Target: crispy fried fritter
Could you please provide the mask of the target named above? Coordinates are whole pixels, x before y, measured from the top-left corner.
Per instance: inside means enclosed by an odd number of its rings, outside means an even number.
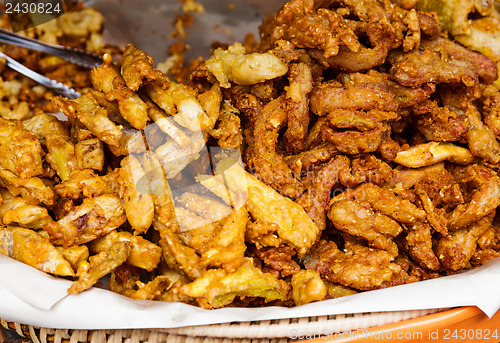
[[[12,226],[2,226],[0,229],[0,253],[4,254],[45,272],[57,275],[66,276],[73,276],[74,272],[70,264],[63,256],[48,240],[32,230],[24,228]]]
[[[392,258],[390,254],[385,251],[366,247],[359,245],[354,245],[350,247],[343,252],[339,250],[334,242],[321,240],[305,257],[304,263],[307,269],[313,269],[320,273],[326,280],[356,289],[363,290],[372,289],[381,286],[383,282],[387,282],[396,274],[401,270],[400,266],[392,262]]]
[[[106,194],[93,198],[88,198],[84,199],[83,203],[58,221],[51,223],[47,223],[43,228],[51,235],[51,241],[57,245],[77,245],[89,242],[114,230],[123,224],[126,219],[125,213],[121,200],[118,196],[110,194]]]
[[[128,88],[132,91],[137,91],[144,81],[144,79],[151,81],[159,79],[164,76],[162,73],[154,68],[154,62],[151,57],[131,44],[128,44],[125,48],[123,54],[123,61],[121,69],[121,73]]]
[[[121,63],[112,64],[111,54],[104,55],[104,64],[86,74],[58,59],[8,46],[0,47],[28,66],[82,88],[80,99],[53,98],[53,104],[42,104],[51,94],[0,65],[0,188],[0,217],[4,223],[21,226],[0,228],[0,252],[57,275],[78,277],[69,291],[76,294],[93,286],[104,275],[111,274],[109,289],[134,299],[179,301],[207,308],[272,304],[291,306],[442,276],[480,265],[500,255],[500,230],[493,220],[500,202],[500,94],[498,87],[494,42],[483,44],[488,57],[459,46],[460,36],[489,37],[477,16],[500,19],[492,4],[473,1],[451,17],[460,21],[472,34],[457,31],[444,13],[445,26],[455,37],[441,31],[438,16],[411,8],[419,1],[292,0],[261,24],[261,43],[219,47],[208,60],[175,72],[175,83],[155,67],[152,58],[132,45],[126,46]],[[51,42],[102,47],[98,33],[103,23],[94,12],[76,11],[62,28],[59,19],[25,33]],[[43,112],[58,108],[68,116],[67,123]],[[179,44],[172,48],[177,69],[181,60]],[[500,28],[490,19],[491,29]],[[178,83],[183,75],[188,83]],[[67,36],[81,37],[72,42]]]

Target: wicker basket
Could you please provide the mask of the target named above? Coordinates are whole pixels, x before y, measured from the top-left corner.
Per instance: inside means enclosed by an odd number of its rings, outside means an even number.
[[[173,329],[139,329],[117,330],[81,330],[41,328],[0,320],[3,327],[7,330],[11,330],[24,337],[30,338],[34,343],[61,342],[119,343],[124,342],[128,343],[151,342],[205,343],[253,342],[257,343],[280,342],[288,342],[294,333],[307,333],[307,335],[317,335],[361,329],[397,322],[441,311],[438,309],[424,310],[403,311],[391,312],[379,312],[300,318],[255,322],[245,322],[177,328]]]

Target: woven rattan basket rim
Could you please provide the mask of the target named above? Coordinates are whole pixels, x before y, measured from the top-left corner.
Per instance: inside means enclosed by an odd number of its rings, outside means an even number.
[[[28,325],[1,320],[1,325],[8,330],[12,330],[24,336],[32,339],[34,343],[59,342],[124,342],[163,342],[167,341],[200,343],[209,338],[209,342],[228,342],[228,339],[252,339],[252,343],[258,338],[262,342],[267,342],[271,339],[275,342],[281,338],[286,341],[296,333],[306,333],[310,335],[322,335],[368,328],[402,321],[438,312],[444,309],[426,309],[420,310],[385,312],[378,312],[299,318],[254,322],[237,322],[233,323],[186,327],[171,329],[140,329],[118,330],[83,330],[61,329],[39,328]]]

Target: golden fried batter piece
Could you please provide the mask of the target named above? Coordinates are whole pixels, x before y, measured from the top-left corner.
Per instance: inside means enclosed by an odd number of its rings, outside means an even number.
[[[41,203],[45,204],[46,206],[50,206],[54,205],[56,200],[54,192],[51,187],[46,185],[42,179],[38,177],[24,178],[17,177],[14,173],[4,169],[0,169],[0,185],[8,189],[11,194],[15,196],[20,195],[30,204],[37,205]]]
[[[89,242],[114,230],[123,224],[126,220],[125,212],[121,200],[118,196],[110,194],[106,194],[93,198],[88,198],[84,199],[82,204],[56,222],[48,223],[44,226],[44,230],[50,234],[51,240],[55,245],[77,245]]]
[[[322,277],[329,281],[360,290],[366,290],[379,287],[385,282],[390,281],[392,277],[401,271],[401,267],[392,262],[393,257],[385,251],[366,247],[359,245],[353,245],[346,248],[344,252],[340,251],[333,241],[320,240],[304,258],[304,262],[306,269],[311,269],[319,272]]]
[[[69,180],[63,182],[55,186],[54,189],[57,195],[63,198],[78,199],[96,197],[105,194],[112,194],[117,192],[114,187],[107,182],[106,178],[95,174],[94,170],[88,169],[83,169],[72,174]]]
[[[200,103],[190,94],[188,99],[181,96],[178,100],[186,105],[184,109],[189,112],[184,112],[183,116],[188,115],[184,120],[197,127],[196,131],[200,131],[202,121],[188,117],[192,115],[197,115],[201,113],[197,111],[198,105],[202,110],[202,112],[209,122],[208,126],[204,126],[205,132],[192,132],[189,137],[191,144],[185,147],[181,147],[173,140],[169,140],[164,144],[156,149],[155,152],[162,164],[167,178],[172,178],[175,176],[190,163],[198,158],[200,150],[204,147],[208,137],[208,133],[214,126],[217,120],[219,113],[219,109],[222,99],[222,95],[218,86],[214,85],[210,90],[204,93],[199,96]],[[193,111],[192,104],[196,104],[196,111]],[[178,113],[174,118],[178,123],[177,117],[182,113]]]
[[[380,249],[385,250],[393,256],[398,256],[398,249],[392,238],[400,234],[403,230],[401,226],[393,219],[383,214],[373,211],[368,203],[354,200],[342,200],[333,202],[328,211],[328,217],[336,228],[355,236],[361,237],[367,240],[370,246]],[[358,224],[363,222],[363,226]]]
[[[178,236],[174,230],[178,230],[177,224],[174,221],[167,223],[167,226],[155,218],[153,221],[153,226],[160,234],[161,239],[160,242],[163,252],[163,256],[170,268],[183,273],[193,280],[199,278],[202,274],[203,269],[201,267],[200,262],[200,258],[196,253],[194,249],[181,243]]]
[[[477,248],[477,241],[490,227],[495,214],[495,211],[489,215],[485,216],[468,226],[452,232],[449,236],[441,238],[438,243],[436,249],[436,253],[442,265],[446,270],[457,271],[470,266],[470,262],[469,262]]]
[[[125,48],[123,54],[123,60],[121,69],[121,73],[128,88],[132,91],[137,91],[144,82],[144,80],[153,81],[163,77],[162,73],[154,68],[154,61],[151,56],[138,49],[133,44],[128,44]]]
[[[298,263],[291,258],[296,255],[296,252],[291,248],[287,246],[280,246],[278,247],[268,247],[254,250],[255,255],[262,260],[264,264],[274,272],[278,272],[281,277],[285,277],[296,274],[300,272],[300,267]]]
[[[332,199],[331,204],[338,201],[345,200],[355,200],[368,202],[374,210],[379,211],[383,214],[397,221],[410,224],[418,222],[425,218],[426,213],[407,200],[402,199],[391,191],[382,188],[371,183],[365,183],[351,190],[348,190]]]
[[[473,90],[478,87],[479,81],[479,76],[477,68],[469,60],[463,59],[456,59],[449,57],[443,58],[443,52],[434,49],[430,47],[426,47],[422,50],[415,50],[407,53],[403,53],[396,51],[390,54],[390,61],[392,65],[390,73],[393,80],[406,87],[419,87],[427,83],[452,83],[457,84],[462,83]]]
[[[64,257],[71,265],[74,270],[78,271],[79,268],[84,268],[88,265],[89,251],[87,245],[80,245],[76,246],[66,247],[60,246],[56,247],[61,253]]]
[[[319,273],[313,270],[302,270],[293,276],[291,281],[292,291],[292,297],[296,305],[301,305],[316,301],[319,301],[325,299],[328,293],[328,290],[326,285],[319,274]]]
[[[61,110],[66,115],[70,118],[77,119],[98,138],[104,142],[112,146],[120,146],[120,139],[122,135],[122,125],[117,125],[108,118],[108,110],[105,108],[100,106],[94,95],[90,92],[89,92],[74,100],[69,100],[60,96],[53,97],[52,100]]]
[[[146,92],[153,102],[157,104],[160,108],[164,110],[167,115],[172,115],[174,120],[180,125],[194,132],[198,132],[213,128],[217,118],[213,118],[207,111],[201,103],[200,99],[197,99],[197,94],[186,86],[182,84],[161,82],[156,82],[146,85]],[[205,92],[215,97],[214,100],[219,99],[219,94],[218,86],[214,86],[211,90]]]
[[[327,287],[327,299],[333,299],[351,295],[358,293],[356,291],[344,286],[337,284],[326,281],[328,282],[325,283]]]
[[[418,223],[409,227],[409,232],[406,238],[406,242],[408,245],[408,253],[419,265],[430,270],[438,270],[440,266],[440,263],[433,250],[431,226],[427,223]]]
[[[13,224],[28,228],[35,229],[42,229],[45,224],[53,221],[48,212],[46,208],[34,205],[22,205],[8,211],[3,215],[2,220],[4,224],[9,225]]]
[[[33,229],[42,229],[44,224],[52,220],[46,208],[39,206],[29,204],[28,200],[27,200],[21,196],[13,196],[7,189],[2,189],[0,192],[2,200],[0,207],[0,218],[4,224],[9,225],[11,224]]]
[[[240,43],[237,42],[224,51],[220,48],[216,49],[211,57],[205,61],[207,69],[212,73],[223,88],[231,88],[230,81],[240,85],[252,85],[266,80],[270,80],[286,74],[288,70],[288,66],[277,57],[270,52],[246,54],[246,48]]]
[[[237,296],[241,298],[248,297],[261,297],[267,302],[279,299],[282,300],[286,299],[289,287],[285,281],[277,279],[270,274],[262,272],[261,270],[253,265],[252,259],[246,258],[244,264],[232,273],[228,273],[222,269],[212,269],[205,271],[201,277],[190,283],[181,287],[181,293],[185,295],[196,299],[200,306],[204,308],[219,308],[230,304]]]
[[[141,270],[138,268],[130,265],[126,263],[119,266],[112,271],[110,275],[109,285],[109,289],[114,292],[125,296],[129,296],[132,293],[137,289],[137,283],[140,278]]]
[[[262,247],[278,247],[281,245],[281,241],[276,232],[279,228],[279,226],[273,223],[249,222],[246,229],[245,234],[245,241],[252,243],[259,249]]]
[[[111,55],[104,55],[104,64],[103,64],[91,70],[93,84],[95,89],[105,94],[106,100],[111,101],[117,100],[118,104],[118,108],[120,113],[126,121],[136,129],[141,130],[146,127],[148,120],[148,113],[147,106],[142,99],[138,95],[128,88],[124,80],[114,66],[111,65]]]
[[[340,155],[333,158],[327,163],[324,164],[317,172],[316,177],[312,180],[311,185],[297,200],[297,203],[303,207],[321,231],[323,231],[326,227],[326,214],[332,190],[339,180],[341,173],[349,168],[349,160],[345,155]]]
[[[77,163],[79,169],[92,169],[97,171],[101,171],[103,169],[105,161],[105,155],[104,151],[103,144],[99,139],[95,138],[91,138],[86,140],[80,141],[75,145],[75,155]]]
[[[182,129],[178,127],[173,118],[167,116],[165,111],[161,110],[156,104],[149,100],[146,100],[146,104],[148,105],[148,115],[162,131],[168,135],[181,147],[186,148],[191,142],[189,137]]]
[[[189,192],[183,192],[180,196],[175,199],[176,203],[184,207],[195,214],[204,218],[211,222],[215,222],[220,220],[228,216],[233,212],[230,206],[228,206],[213,198],[212,197],[200,195]]]
[[[172,282],[170,277],[163,275],[159,275],[152,280],[145,284],[140,281],[136,281],[136,285],[138,289],[127,293],[127,296],[132,299],[151,300],[163,300],[163,296],[166,291],[172,286]]]
[[[436,142],[430,142],[421,144],[399,151],[394,159],[395,162],[406,167],[415,168],[430,166],[445,160],[462,165],[466,165],[472,163],[475,157],[470,150],[452,143]],[[476,141],[474,137],[472,141]]]
[[[108,274],[126,261],[130,253],[131,248],[127,242],[116,242],[107,250],[89,258],[90,262],[90,265],[88,269],[81,272],[78,276],[78,280],[73,282],[71,286],[68,290],[68,293],[73,294],[77,294],[90,288],[99,281],[99,279]]]
[[[277,153],[276,146],[279,134],[279,130],[285,125],[287,117],[286,108],[286,100],[283,96],[268,103],[263,109],[253,124],[254,128],[252,141],[253,145],[248,147],[246,151],[247,157],[247,164],[264,183],[278,190],[283,194],[294,199],[302,192],[303,186],[294,176],[282,156]]]
[[[470,201],[466,204],[461,204],[456,207],[450,215],[448,219],[448,229],[453,230],[461,228],[472,224],[487,215],[493,212],[500,204],[500,179],[495,171],[484,166],[475,164],[466,167],[456,175],[455,179],[466,187],[470,187],[474,190],[470,192]]]
[[[287,150],[296,153],[304,150],[308,131],[309,121],[309,94],[313,87],[313,81],[311,69],[306,63],[298,63],[296,64],[291,64],[289,68],[289,85],[287,91],[288,108],[287,113],[287,129],[283,137]]]
[[[0,226],[0,253],[13,258],[19,261],[27,264],[42,271],[56,275],[65,276],[73,276],[74,272],[70,264],[56,248],[51,244],[49,240],[41,236],[36,232],[29,229],[13,226]]]
[[[130,248],[130,253],[126,261],[130,265],[144,269],[148,271],[151,271],[155,269],[160,261],[162,254],[161,248],[157,245],[145,239],[141,236],[133,235],[129,232],[123,231],[118,232],[116,231],[112,231],[106,235],[90,242],[89,245],[92,253],[100,253],[104,251],[108,251],[116,242],[125,242],[129,244]]]
[[[150,190],[149,183],[140,162],[132,154],[121,160],[120,176],[119,181],[122,187],[120,191],[120,195],[123,200],[123,204],[128,221],[134,230],[135,235],[147,232],[152,224],[154,213],[154,201]]]
[[[220,229],[216,232],[212,238],[202,250],[200,265],[205,266],[220,267],[229,272],[233,272],[244,263],[244,254],[246,250],[245,240],[244,242],[246,228],[248,220],[248,213],[245,207],[243,206],[230,214],[225,220]]]
[[[247,195],[247,204],[248,210],[255,220],[263,223],[276,224],[279,228],[276,232],[286,245],[287,244],[296,249],[300,257],[304,255],[316,241],[320,233],[320,229],[307,214],[302,207],[290,199],[281,195],[271,187],[266,185],[248,172],[244,172],[244,177],[238,172],[242,167],[233,166],[234,169],[228,169],[224,171],[224,179],[227,180],[226,186],[234,192],[245,192]]]
[[[75,147],[71,140],[66,123],[61,121],[51,114],[39,113],[33,117],[22,122],[26,129],[35,135],[46,148],[48,153],[45,157],[46,160],[57,173],[62,181],[66,181],[73,172],[80,168],[77,163],[75,153]]]
[[[44,153],[40,143],[36,136],[32,134],[22,126],[17,125],[13,122],[0,118],[0,167],[9,171],[22,178],[28,178],[43,174],[42,160]]]
[[[228,148],[239,149],[243,143],[243,135],[241,122],[238,109],[225,102],[222,105],[219,118],[215,128],[209,131],[209,135],[216,139],[217,139],[218,145],[223,148]]]
[[[48,134],[50,135],[45,136],[45,145],[48,151],[45,157],[46,160],[57,173],[62,181],[67,181],[70,177],[72,173],[79,169],[75,152],[75,147],[68,138],[58,135]]]
[[[31,133],[35,135],[39,140],[42,145],[45,144],[45,137],[49,135],[55,135],[64,137],[69,139],[69,131],[67,126],[67,122],[63,122],[53,115],[41,112],[28,119],[22,121],[23,126]]]

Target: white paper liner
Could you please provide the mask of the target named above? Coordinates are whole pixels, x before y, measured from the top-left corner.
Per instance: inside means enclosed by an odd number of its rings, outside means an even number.
[[[0,318],[7,320],[41,327],[83,329],[169,328],[186,326],[224,323],[238,321],[254,321],[351,313],[412,310],[436,308],[446,308],[476,305],[490,317],[500,308],[500,293],[497,288],[500,283],[500,259],[493,260],[481,267],[461,274],[373,291],[366,292],[342,298],[318,302],[292,308],[274,307],[252,308],[228,308],[213,310],[206,310],[181,303],[172,303],[132,300],[107,290],[94,288],[77,295],[68,295],[65,290],[70,287],[71,282],[63,279],[57,279],[0,254]]]

